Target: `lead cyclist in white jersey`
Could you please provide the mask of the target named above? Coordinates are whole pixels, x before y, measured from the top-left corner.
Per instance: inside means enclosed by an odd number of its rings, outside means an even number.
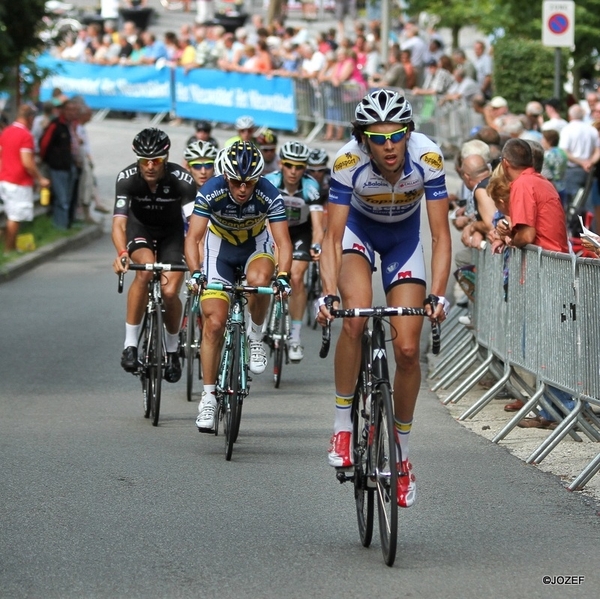
[[[451,240],[448,219],[448,203],[443,158],[439,147],[424,135],[414,132],[411,104],[395,90],[379,89],[368,94],[356,105],[353,139],[338,152],[333,165],[328,210],[328,225],[322,248],[321,269],[324,297],[320,299],[319,323],[323,324],[332,317],[325,304],[325,296],[340,294],[343,308],[372,307],[372,274],[375,269],[375,251],[380,255],[383,284],[388,306],[420,306],[424,304],[426,293],[426,275],[420,229],[420,211],[424,196],[432,240],[432,254],[430,288],[438,303],[429,318],[443,321],[449,304],[444,297],[451,264]],[[421,379],[419,345],[423,319],[394,317],[390,320],[396,334],[392,341],[396,366],[393,386],[396,438],[403,459],[397,470],[406,475],[398,477],[398,505],[410,508],[416,497],[415,478],[408,457],[408,440]],[[360,364],[360,341],[364,324],[364,319],[344,319],[335,354],[336,404],[334,430],[328,460],[331,466],[345,468],[352,466],[351,430],[351,406]]]

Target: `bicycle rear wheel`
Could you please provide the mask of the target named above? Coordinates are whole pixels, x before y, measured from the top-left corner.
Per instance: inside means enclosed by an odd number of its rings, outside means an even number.
[[[360,540],[364,547],[369,547],[372,539],[374,512],[374,486],[369,487],[367,456],[368,450],[368,424],[370,416],[365,409],[368,389],[365,383],[365,371],[361,371],[355,392],[352,409],[353,429],[354,485],[354,495],[355,499]]]
[[[153,427],[158,425],[160,410],[163,357],[163,321],[162,312],[159,306],[155,306],[154,310],[150,316],[150,337],[148,359],[148,368],[149,390],[152,423]]]
[[[274,305],[273,309],[276,310],[275,324],[272,333],[272,339],[274,356],[273,365],[273,378],[275,388],[279,388],[280,384],[283,365],[283,360],[285,349],[285,318],[283,302],[279,302],[279,306]]]
[[[239,382],[240,356],[239,352],[240,344],[240,327],[234,326],[230,337],[230,341],[232,345],[229,352],[229,358],[227,366],[228,370],[228,374],[226,382],[227,386],[223,399],[224,405],[225,456],[227,461],[231,460],[233,446],[236,440],[239,429],[239,415],[238,410]]]
[[[375,427],[374,452],[373,456],[376,475],[376,485],[380,536],[383,555],[386,565],[392,566],[396,556],[398,521],[397,488],[397,467],[394,422],[391,393],[388,385],[380,383],[373,390],[372,399],[375,403]]]

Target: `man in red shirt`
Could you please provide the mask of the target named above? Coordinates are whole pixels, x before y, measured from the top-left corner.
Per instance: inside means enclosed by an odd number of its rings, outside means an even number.
[[[36,165],[34,157],[34,140],[30,130],[32,126],[36,111],[32,106],[25,104],[18,109],[16,121],[4,129],[0,135],[0,196],[3,201],[6,215],[5,252],[14,251],[20,222],[33,220],[33,190],[34,180],[42,187],[50,186],[50,181],[41,175]]]
[[[546,250],[568,253],[569,249],[564,211],[558,193],[551,182],[535,171],[533,167],[533,157],[531,147],[527,141],[516,138],[507,141],[502,150],[502,165],[507,178],[511,181],[509,206],[510,220],[509,226],[498,223],[497,232],[509,245],[520,248],[530,244],[536,245]]]

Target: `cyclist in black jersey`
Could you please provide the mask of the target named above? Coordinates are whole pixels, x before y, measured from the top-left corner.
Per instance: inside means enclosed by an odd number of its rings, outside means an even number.
[[[191,176],[183,167],[168,161],[168,153],[171,145],[168,136],[160,129],[148,128],[138,133],[133,141],[132,148],[138,159],[119,173],[116,184],[116,197],[113,216],[112,239],[118,254],[113,265],[115,272],[120,273],[128,270],[130,260],[137,263],[151,263],[156,261],[174,264],[183,264],[184,226],[182,212],[183,206],[194,202],[197,188]],[[179,272],[164,272],[162,291],[165,307],[167,364],[165,370],[165,379],[169,382],[177,382],[182,374],[178,353],[178,335],[182,312],[182,306],[179,295],[184,273]],[[147,287],[153,272],[137,271],[129,290],[127,302],[126,333],[121,365],[127,372],[135,372],[137,368],[137,345],[147,297]]]
[[[281,170],[269,174],[265,177],[278,188],[284,200],[291,238],[294,250],[291,271],[291,286],[293,292],[289,300],[289,306],[291,318],[291,326],[288,355],[291,362],[300,362],[304,356],[301,335],[302,320],[306,309],[307,293],[304,278],[310,261],[319,259],[324,231],[323,226],[323,208],[320,198],[318,183],[305,172],[310,151],[306,145],[297,141],[289,141],[282,146],[279,153]]]

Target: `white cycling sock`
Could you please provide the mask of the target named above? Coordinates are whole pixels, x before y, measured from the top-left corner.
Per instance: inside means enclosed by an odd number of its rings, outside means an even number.
[[[166,350],[169,354],[177,351],[179,342],[179,333],[172,334],[167,331],[166,330],[165,341]]]
[[[336,404],[334,426],[334,434],[344,431],[352,431],[352,422],[351,415],[352,411],[353,395],[347,396],[336,394]]]
[[[300,334],[302,325],[302,321],[297,321],[293,320],[291,321],[290,340],[291,342],[300,343]]]
[[[126,334],[125,338],[124,347],[125,348],[132,346],[137,348],[138,346],[139,335],[142,327],[142,323],[135,325],[125,323],[126,330]]]
[[[254,323],[254,322],[250,316],[249,322],[250,326],[248,336],[250,340],[257,341],[262,341],[263,337],[263,324],[258,325]]]
[[[214,402],[216,401],[215,396],[215,389],[216,385],[214,384],[210,385],[208,384],[204,384],[203,389],[204,387],[204,392],[208,398],[209,397]],[[200,406],[199,404],[199,408],[200,410]],[[199,403],[202,403],[202,399],[201,402]]]

